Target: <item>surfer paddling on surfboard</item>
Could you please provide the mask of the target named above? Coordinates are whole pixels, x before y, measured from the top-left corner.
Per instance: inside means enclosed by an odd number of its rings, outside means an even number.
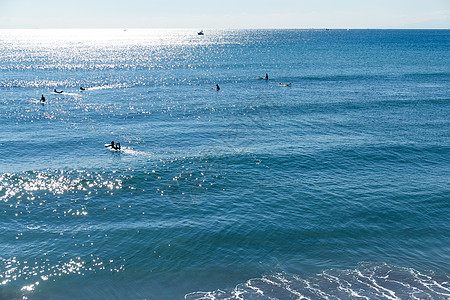
[[[218,84],[216,84],[216,87],[211,87],[211,89],[218,91],[220,90],[220,88]]]
[[[110,148],[116,150],[121,150],[121,146],[120,143],[115,144],[114,140],[113,142],[112,140],[111,144],[105,144],[106,149],[107,148]]]

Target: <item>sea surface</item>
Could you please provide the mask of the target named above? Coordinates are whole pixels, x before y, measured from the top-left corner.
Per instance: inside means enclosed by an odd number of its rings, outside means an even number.
[[[450,30],[206,30],[203,37],[194,30],[111,29],[107,30],[0,30],[0,299],[392,299],[450,299]],[[104,146],[112,141],[121,143],[122,151],[112,151]]]

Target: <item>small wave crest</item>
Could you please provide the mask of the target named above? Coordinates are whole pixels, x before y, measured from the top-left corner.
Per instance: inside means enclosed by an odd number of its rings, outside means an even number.
[[[385,264],[380,265],[363,265],[356,269],[343,271],[330,270],[324,271],[313,278],[305,279],[298,276],[281,273],[248,280],[247,282],[238,285],[232,290],[219,290],[207,292],[196,292],[185,295],[185,299],[191,300],[198,299],[315,299],[421,299],[450,299],[450,277],[446,275],[440,275],[432,272],[424,273],[408,268],[393,267]]]

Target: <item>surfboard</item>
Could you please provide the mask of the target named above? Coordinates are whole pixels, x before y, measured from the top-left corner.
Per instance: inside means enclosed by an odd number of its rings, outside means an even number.
[[[105,148],[111,151],[118,152],[122,150],[120,149],[116,149],[112,147],[111,148],[111,144],[105,144],[105,146],[104,144]]]
[[[45,104],[46,102],[45,101],[43,102],[38,99],[32,98],[31,97],[31,101],[35,103]]]

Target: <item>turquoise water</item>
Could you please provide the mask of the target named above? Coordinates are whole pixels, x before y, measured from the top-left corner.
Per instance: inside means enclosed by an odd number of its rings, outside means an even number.
[[[401,299],[448,299],[450,295],[450,32],[446,30],[208,30],[200,37],[195,30],[0,30],[0,299]],[[122,144],[121,152],[108,151],[103,145],[113,140]],[[45,104],[38,103],[42,93],[46,98]],[[267,73],[270,80],[257,79]],[[210,88],[220,84],[220,92]]]

